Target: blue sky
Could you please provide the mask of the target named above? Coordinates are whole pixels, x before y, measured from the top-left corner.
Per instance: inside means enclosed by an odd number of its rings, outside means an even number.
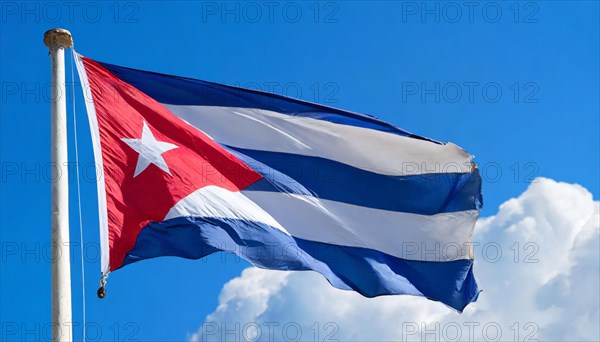
[[[72,31],[77,52],[94,59],[120,65],[265,90],[377,116],[407,130],[439,140],[453,142],[475,155],[484,179],[484,217],[496,213],[500,204],[521,194],[536,176],[583,185],[597,201],[600,187],[599,104],[599,3],[594,1],[502,2],[475,2],[472,9],[459,2],[348,1],[344,2],[156,2],[74,2],[69,4],[36,2],[0,2],[0,74],[1,80],[0,145],[2,169],[0,215],[2,249],[1,272],[1,314],[3,338],[15,328],[20,335],[26,328],[43,339],[48,336],[50,317],[50,162],[49,59],[42,41],[44,31],[58,26]],[[107,298],[98,301],[95,294],[99,277],[98,232],[91,145],[80,88],[76,90],[82,189],[84,239],[86,243],[87,327],[91,341],[99,332],[103,340],[121,340],[131,337],[141,340],[185,340],[217,306],[222,286],[249,265],[233,255],[219,254],[195,261],[167,257],[134,264],[110,275]],[[80,247],[73,246],[73,318],[81,319]],[[71,187],[71,241],[79,241],[74,180]],[[74,160],[72,135],[70,159]],[[73,114],[69,103],[70,128]]]

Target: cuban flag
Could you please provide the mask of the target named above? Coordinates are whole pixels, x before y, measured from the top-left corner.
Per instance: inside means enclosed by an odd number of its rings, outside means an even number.
[[[100,62],[75,54],[86,102],[96,164],[102,165],[97,186],[103,275],[140,260],[164,256],[174,256],[197,259],[218,251],[234,252],[257,267],[278,270],[311,270],[321,273],[334,287],[358,292],[367,297],[400,294],[423,296],[443,303],[459,311],[476,299],[479,291],[474,277],[471,238],[482,201],[480,175],[469,154],[452,143],[442,143],[409,133],[377,118],[272,94],[194,79],[132,69]]]

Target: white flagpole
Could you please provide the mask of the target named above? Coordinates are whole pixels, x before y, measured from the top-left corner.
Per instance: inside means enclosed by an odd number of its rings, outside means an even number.
[[[51,149],[52,167],[52,226],[51,231],[52,243],[52,341],[72,341],[72,318],[71,295],[69,228],[68,173],[67,166],[68,159],[67,146],[66,95],[64,49],[72,47],[72,38],[70,32],[63,29],[58,28],[47,31],[44,35],[44,44],[50,48],[49,54],[51,58]]]

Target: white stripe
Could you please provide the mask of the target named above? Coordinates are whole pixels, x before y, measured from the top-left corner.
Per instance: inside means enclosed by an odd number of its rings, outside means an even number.
[[[446,261],[472,258],[470,239],[478,214],[477,210],[427,215],[422,215],[367,208],[308,196],[274,192],[242,191],[245,196],[218,187],[210,186],[199,190],[177,203],[169,213],[165,219],[183,216],[196,216],[248,220],[264,223],[301,239],[338,245],[374,249],[403,259],[430,261]]]
[[[226,218],[261,222],[280,230],[286,234],[290,235],[278,222],[260,207],[245,196],[239,192],[233,192],[223,188],[210,185],[195,191],[181,200],[169,211],[164,219],[165,220],[177,217],[196,216],[215,218]]]
[[[288,153],[325,158],[377,173],[389,175],[411,175],[433,173],[472,172],[471,155],[452,143],[448,143],[444,145],[365,128],[339,124],[311,118],[288,115],[266,110],[234,107],[188,106],[163,104],[174,114],[210,136],[219,143],[241,148]]]
[[[241,191],[277,220],[291,235],[302,239],[339,245],[374,249],[404,259],[432,261],[446,261],[458,259],[470,258],[470,239],[479,211],[466,211],[426,215],[383,210],[364,207],[302,195],[271,192]]]
[[[101,256],[101,269],[104,275],[110,273],[109,257],[108,226],[106,196],[105,183],[103,170],[102,155],[97,118],[90,87],[83,63],[81,54],[74,52],[76,64],[81,83],[88,116],[89,123],[92,140],[93,149],[97,175],[97,188],[99,219]]]

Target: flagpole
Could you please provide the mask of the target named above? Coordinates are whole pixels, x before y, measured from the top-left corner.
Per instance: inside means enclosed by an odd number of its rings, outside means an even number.
[[[51,191],[52,195],[52,226],[51,230],[52,242],[52,258],[51,262],[52,274],[52,341],[72,341],[72,318],[71,295],[69,228],[68,173],[67,166],[68,159],[67,146],[66,98],[64,50],[72,46],[72,38],[70,32],[64,29],[57,28],[47,31],[44,35],[44,43],[49,49],[51,60],[51,139],[52,179]]]

